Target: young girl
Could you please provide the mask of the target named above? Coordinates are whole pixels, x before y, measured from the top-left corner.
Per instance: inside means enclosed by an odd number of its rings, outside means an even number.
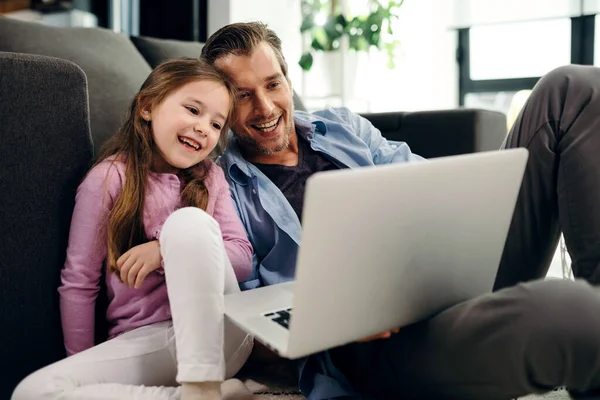
[[[109,142],[103,155],[78,188],[65,264],[61,275],[60,302],[65,345],[69,357],[32,374],[20,383],[13,394],[13,400],[65,399],[144,399],[219,399],[221,382],[239,370],[251,352],[253,339],[225,322],[223,310],[224,293],[239,291],[237,281],[248,277],[251,267],[251,246],[235,211],[223,172],[210,159],[224,147],[234,100],[233,88],[221,74],[200,59],[182,58],[166,61],[152,72],[133,101],[127,121]],[[110,339],[94,348],[94,315],[99,283],[104,275],[109,302],[106,314]]]

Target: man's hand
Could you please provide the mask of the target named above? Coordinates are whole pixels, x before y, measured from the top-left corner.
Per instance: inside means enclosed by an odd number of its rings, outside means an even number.
[[[393,333],[397,333],[399,332],[399,328],[395,328],[395,329],[390,330],[379,333],[356,341],[361,343],[368,342],[373,340],[382,339],[386,339],[390,337]]]
[[[134,247],[129,250],[120,257],[117,261],[117,268],[119,271],[122,282],[133,288],[139,289],[147,275],[161,266],[161,259],[160,248],[158,240],[154,240]]]

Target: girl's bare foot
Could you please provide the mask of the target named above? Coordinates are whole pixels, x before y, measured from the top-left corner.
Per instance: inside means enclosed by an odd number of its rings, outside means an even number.
[[[255,398],[245,385],[239,379],[229,379],[223,382],[190,382],[182,383],[181,388],[181,400],[251,400]]]
[[[225,400],[251,400],[256,398],[253,395],[244,384],[238,379],[228,379],[222,383],[221,387],[222,399]]]
[[[181,386],[181,400],[221,400],[221,382],[184,382]]]

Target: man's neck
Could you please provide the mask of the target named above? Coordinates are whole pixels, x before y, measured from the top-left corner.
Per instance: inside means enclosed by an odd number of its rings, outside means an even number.
[[[298,137],[296,132],[292,129],[289,139],[289,144],[286,149],[274,154],[267,154],[254,152],[250,153],[246,149],[242,149],[242,153],[247,160],[253,163],[266,164],[290,166],[297,166],[299,157],[298,142]]]

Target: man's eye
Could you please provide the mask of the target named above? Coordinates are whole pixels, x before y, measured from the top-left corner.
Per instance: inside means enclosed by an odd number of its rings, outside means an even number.
[[[194,107],[186,107],[192,114],[197,115],[199,114],[198,109],[197,109]]]
[[[281,84],[278,82],[273,82],[269,84],[269,88],[272,89],[276,88]]]
[[[217,123],[213,123],[213,126],[215,129],[220,131],[222,129],[221,125]]]

